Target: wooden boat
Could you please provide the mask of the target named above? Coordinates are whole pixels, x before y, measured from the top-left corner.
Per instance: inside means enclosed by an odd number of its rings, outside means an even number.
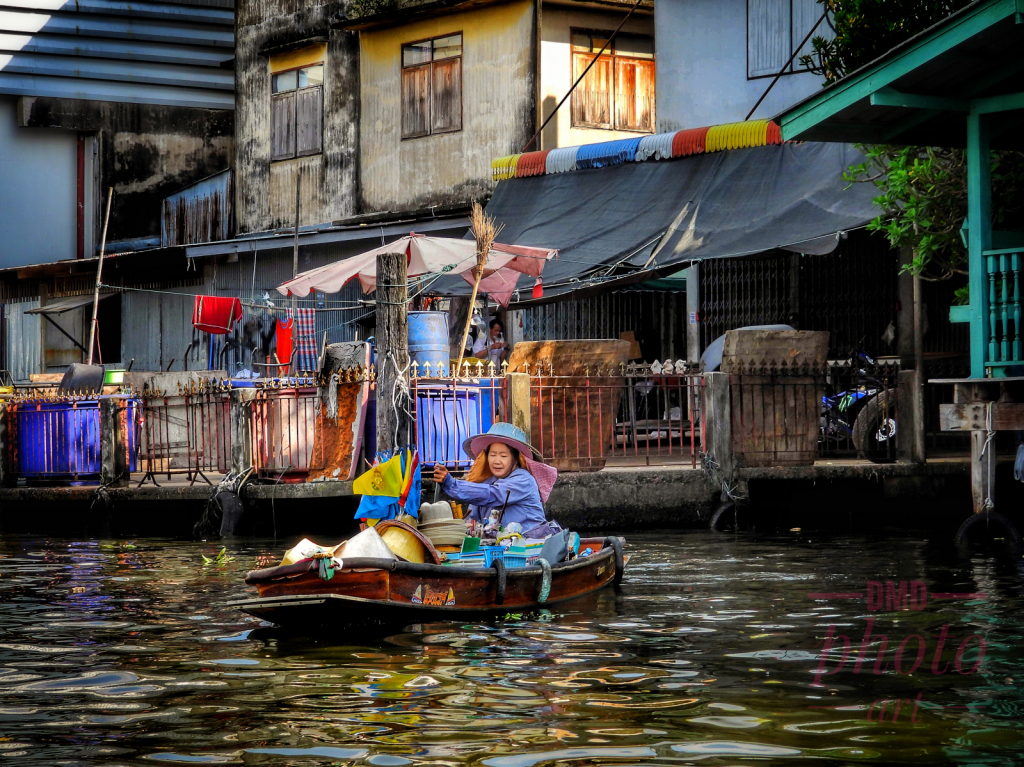
[[[428,564],[373,558],[346,558],[330,580],[320,578],[316,560],[305,560],[295,564],[251,571],[244,580],[258,589],[258,598],[228,603],[253,615],[283,626],[304,626],[343,623],[361,624],[404,624],[429,621],[495,617],[510,613],[528,612],[571,600],[620,582],[628,558],[624,556],[620,537],[582,539],[579,550],[592,549],[595,553],[551,566],[547,574],[541,565],[507,568],[498,560],[489,568]]]

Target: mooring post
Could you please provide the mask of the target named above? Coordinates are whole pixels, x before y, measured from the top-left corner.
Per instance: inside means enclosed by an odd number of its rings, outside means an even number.
[[[249,401],[254,390],[238,389],[232,389],[229,394],[230,446],[230,470],[238,474],[246,472],[253,464],[251,452],[251,406]]]
[[[376,312],[377,318],[376,331],[377,353],[376,402],[377,451],[392,450],[399,446],[412,444],[413,438],[409,416],[408,325],[407,259],[405,253],[385,253],[377,255]]]
[[[107,487],[122,487],[128,484],[128,469],[125,433],[122,422],[122,412],[127,400],[111,397],[99,399],[101,450],[100,483]]]
[[[731,378],[729,373],[714,372],[705,374],[705,387],[704,391],[706,414],[706,425],[709,453],[716,463],[723,480],[732,483],[736,466],[732,445]]]

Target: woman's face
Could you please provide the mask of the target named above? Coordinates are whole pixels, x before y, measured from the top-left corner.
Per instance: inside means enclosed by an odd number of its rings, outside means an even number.
[[[491,444],[488,449],[488,463],[491,473],[498,478],[502,478],[509,475],[515,466],[513,451],[505,444],[496,442]]]

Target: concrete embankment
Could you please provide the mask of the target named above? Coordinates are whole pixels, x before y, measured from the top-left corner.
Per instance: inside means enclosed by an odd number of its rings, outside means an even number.
[[[920,523],[955,528],[970,512],[969,464],[964,460],[937,460],[922,466],[899,464],[878,465],[859,461],[820,462],[812,466],[788,468],[755,468],[739,470],[734,493],[747,499],[739,521],[759,529],[836,527],[854,529],[893,522]],[[207,484],[170,484],[137,486],[137,480],[130,486],[97,492],[96,486],[0,488],[0,530],[7,532],[122,537],[141,536],[190,537],[215,489]],[[721,501],[721,487],[712,486],[700,469],[655,467],[609,468],[595,473],[562,473],[548,501],[549,515],[565,526],[584,531],[632,531],[650,529],[705,527]],[[238,533],[242,535],[287,537],[313,532],[342,537],[354,530],[357,502],[348,481],[298,484],[248,485],[242,490],[246,509]],[[1001,511],[1020,523],[1024,487],[1012,478],[1012,460],[1001,460],[996,477]],[[425,482],[425,497],[432,498],[432,483]]]

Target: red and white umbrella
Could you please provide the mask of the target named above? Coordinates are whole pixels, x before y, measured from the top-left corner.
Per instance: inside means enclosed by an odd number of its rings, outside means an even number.
[[[410,233],[410,235],[368,252],[302,273],[278,286],[277,290],[284,296],[306,296],[312,291],[336,293],[353,278],[358,277],[364,293],[369,293],[376,289],[376,259],[378,254],[405,252],[408,260],[407,273],[410,278],[431,274],[459,274],[471,285],[475,282],[476,244],[474,240],[432,237]],[[520,274],[535,277],[537,287],[546,261],[557,255],[557,250],[494,243],[489,252],[479,290],[486,293],[504,306],[508,305]]]

